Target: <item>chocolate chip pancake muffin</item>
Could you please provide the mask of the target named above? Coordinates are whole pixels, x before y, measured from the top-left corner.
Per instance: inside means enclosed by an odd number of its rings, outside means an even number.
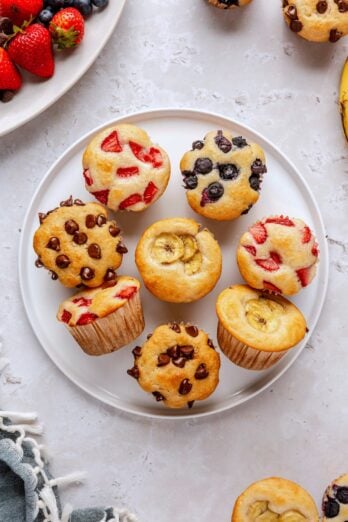
[[[183,177],[188,202],[192,209],[203,216],[220,221],[237,219],[240,215],[247,213],[258,200],[263,174],[267,172],[264,151],[256,144],[247,142],[247,140],[240,136],[233,137],[229,131],[218,130],[210,132],[206,135],[203,141],[199,140],[192,143],[192,150],[186,152],[181,161],[180,166]]]
[[[308,492],[296,483],[282,478],[272,477],[256,482],[247,488],[238,498],[235,504],[232,516],[232,522],[319,522],[319,515],[314,501]]]
[[[179,218],[158,220],[145,231],[138,242],[135,255],[135,260],[139,271],[148,290],[154,295],[163,301],[181,303],[189,302],[197,300],[209,293],[215,286],[221,274],[222,264],[222,255],[219,245],[210,232],[191,219]]]
[[[210,4],[221,9],[232,9],[235,7],[243,6],[248,4],[252,1],[250,0],[208,0]]]
[[[220,348],[231,361],[241,367],[254,370],[261,370],[271,367],[283,357],[288,350],[300,342],[306,334],[306,320],[298,308],[286,299],[280,296],[272,296],[244,285],[236,285],[226,289],[219,295],[216,306],[218,318],[218,340]]]
[[[307,225],[300,219],[281,216],[270,216],[256,223],[241,237],[237,254],[237,262],[242,276],[248,284],[254,288],[267,290],[271,292],[292,295],[296,294],[303,288],[309,285],[315,276],[317,267],[319,251],[315,236]]]
[[[170,175],[170,162],[167,154],[161,147],[154,145],[145,131],[133,125],[121,124],[106,129],[98,133],[87,146],[83,156],[83,164],[86,189],[100,201],[114,211],[123,210],[138,212],[143,210],[156,201],[166,189]]]
[[[313,0],[283,0],[283,11],[285,19],[291,30],[307,40],[315,42],[325,42],[329,41],[333,43],[337,42],[340,38],[348,34],[348,0],[327,0],[323,1]]]
[[[67,287],[73,287],[83,284],[89,287],[96,287],[116,279],[115,270],[121,265],[123,254],[127,253],[127,248],[123,245],[119,229],[115,221],[108,221],[105,208],[98,203],[89,203],[85,204],[80,200],[71,198],[60,203],[60,207],[46,213],[39,213],[40,225],[34,234],[33,246],[38,257],[37,266],[45,266],[51,273],[53,279],[59,279],[62,284]]]
[[[348,519],[348,474],[345,474],[334,480],[326,490],[324,495],[322,508],[323,510],[323,522],[329,521],[336,522],[346,522]]]
[[[134,360],[134,366],[127,373],[136,379],[143,390],[152,394],[157,401],[162,401],[165,406],[172,408],[192,407],[194,401],[205,399],[211,395],[217,387],[219,379],[220,358],[207,334],[193,325],[181,323],[170,323],[156,328],[142,347],[137,347],[133,350]]]
[[[94,289],[87,289],[72,296],[60,304],[57,315],[57,319],[65,324],[84,352],[90,355],[100,355],[110,353],[126,345],[138,337],[144,329],[144,321],[139,292],[140,286],[139,281],[131,277],[121,276],[115,281]]]

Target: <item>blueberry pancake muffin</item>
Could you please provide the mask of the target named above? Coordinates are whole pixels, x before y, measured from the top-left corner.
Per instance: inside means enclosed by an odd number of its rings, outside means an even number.
[[[152,394],[157,401],[161,401],[166,407],[175,408],[192,407],[194,401],[203,400],[210,396],[218,386],[219,378],[220,358],[207,334],[193,325],[181,323],[170,323],[156,328],[142,347],[137,347],[133,350],[134,360],[134,365],[127,373],[136,379],[143,390]]]
[[[340,38],[348,34],[348,0],[326,0],[322,1],[314,0],[283,0],[283,11],[285,19],[291,30],[307,40],[315,42],[325,42],[329,41],[333,43],[337,42]]]
[[[181,161],[180,165],[188,202],[192,209],[203,216],[220,221],[237,219],[240,215],[247,213],[258,200],[263,174],[267,172],[264,152],[257,144],[249,143],[241,136],[233,137],[229,131],[218,130],[210,132],[206,135],[203,141],[195,141],[192,145],[192,150],[186,152]]]
[[[306,334],[306,320],[298,308],[282,296],[268,294],[251,288],[246,285],[235,285],[226,289],[219,295],[216,306],[218,321],[218,342],[221,349],[232,362],[244,368],[255,370],[261,370],[271,367],[283,357],[287,351],[300,342]]]
[[[282,478],[272,477],[256,482],[247,488],[238,498],[235,504],[232,516],[232,522],[319,522],[319,515],[314,500],[307,491],[297,484],[291,481]]]
[[[348,474],[345,474],[333,481],[330,486],[326,489],[323,500],[323,522],[329,521],[336,522],[346,522],[348,519]]]
[[[237,253],[237,260],[240,272],[247,283],[254,288],[287,295],[293,295],[310,284],[316,273],[319,251],[315,236],[308,226],[300,219],[281,216],[270,216],[256,223],[241,237]]]
[[[199,299],[209,293],[215,286],[221,274],[222,264],[222,255],[219,245],[212,234],[193,220],[182,218],[172,218],[158,221],[145,230],[137,245],[135,259],[138,269],[148,290],[154,295],[163,301],[179,303],[191,302]]]
[[[116,279],[115,270],[121,265],[123,254],[127,253],[127,248],[123,245],[119,229],[115,221],[108,221],[105,208],[97,203],[84,203],[80,200],[71,198],[62,202],[59,207],[44,214],[39,213],[40,225],[34,234],[33,246],[38,258],[36,263],[37,267],[44,266],[51,271],[52,279],[59,279],[62,284],[67,287],[75,287],[81,284],[90,287],[96,287]]]
[[[85,150],[83,157],[84,176],[86,189],[100,201],[114,211],[123,210],[138,212],[143,210],[156,201],[166,189],[170,175],[170,162],[167,154],[161,147],[154,145],[145,131],[133,125],[121,124],[106,129],[95,135]]]
[[[92,289],[87,289],[72,296],[60,304],[57,315],[57,319],[66,325],[68,329],[85,353],[92,355],[101,355],[110,353],[130,343],[140,335],[144,328],[144,320],[140,298],[140,282],[132,277],[121,276],[111,283],[105,283],[100,287]]]
[[[252,1],[250,0],[209,0],[210,4],[221,9],[233,9],[234,7],[238,7],[243,6],[248,4]]]

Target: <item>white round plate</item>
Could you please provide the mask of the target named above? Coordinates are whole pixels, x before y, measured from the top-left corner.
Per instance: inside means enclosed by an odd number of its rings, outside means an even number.
[[[142,415],[171,418],[204,416],[231,408],[255,396],[281,376],[291,365],[304,347],[316,324],[325,298],[328,278],[328,254],[324,227],[319,209],[307,184],[287,158],[268,141],[250,129],[221,116],[198,111],[169,109],[139,113],[110,122],[91,132],[72,145],[52,167],[39,185],[27,212],[22,232],[19,259],[20,282],[23,299],[29,320],[38,339],[52,360],[70,380],[98,399],[122,410]],[[60,301],[74,292],[51,280],[47,270],[34,267],[35,255],[32,246],[32,237],[39,224],[37,214],[54,208],[71,194],[86,201],[92,199],[85,189],[82,174],[81,157],[86,144],[95,132],[111,124],[129,122],[144,128],[152,138],[168,151],[172,164],[172,175],[167,191],[157,203],[142,213],[119,213],[116,218],[122,228],[129,251],[119,273],[139,277],[134,261],[134,252],[138,239],[147,226],[161,218],[179,216],[192,217],[205,225],[215,234],[223,250],[223,273],[214,291],[200,301],[191,304],[177,305],[162,302],[153,297],[146,289],[142,287],[142,298],[145,314],[146,326],[143,335],[130,345],[112,354],[96,358],[85,355],[63,325],[56,320],[56,314]],[[147,334],[160,324],[175,320],[191,322],[206,330],[215,341],[217,322],[215,312],[215,300],[223,288],[242,281],[235,261],[235,252],[239,237],[254,221],[268,214],[283,214],[302,218],[315,230],[321,253],[318,274],[312,284],[293,299],[307,317],[309,332],[305,340],[292,350],[273,368],[263,372],[248,371],[235,366],[221,353],[222,364],[219,387],[209,399],[196,403],[191,410],[171,410],[156,402],[152,396],[143,392],[135,380],[125,373],[133,364],[132,348],[145,340]],[[266,151],[268,171],[264,178],[260,200],[248,214],[234,222],[222,223],[206,220],[193,212],[187,204],[179,167],[180,158],[194,140],[202,139],[208,130],[227,128],[251,141],[257,141]]]
[[[86,20],[85,36],[82,44],[71,52],[55,53],[55,73],[51,79],[44,81],[22,71],[24,80],[22,88],[16,95],[11,102],[5,104],[1,102],[0,137],[23,125],[34,118],[48,108],[62,96],[76,83],[92,64],[100,53],[114,30],[127,0],[111,0],[106,8],[101,10],[95,9],[93,15]]]

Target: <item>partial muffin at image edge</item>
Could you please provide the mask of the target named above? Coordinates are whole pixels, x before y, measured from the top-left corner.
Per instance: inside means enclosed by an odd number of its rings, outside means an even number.
[[[241,7],[246,5],[250,3],[252,0],[208,0],[209,4],[213,5],[215,7],[222,9],[232,9],[236,7]]]
[[[142,211],[158,200],[165,190],[169,181],[170,173],[170,163],[168,155],[163,148],[153,143],[145,131],[133,125],[127,124],[118,124],[98,132],[90,141],[83,154],[83,164],[85,184],[86,189],[99,201],[115,212],[124,210],[136,212]]]
[[[319,515],[314,500],[306,490],[296,483],[286,479],[278,477],[271,477],[256,482],[250,485],[237,499],[234,506],[231,522],[258,522],[262,520],[269,522],[319,522]]]
[[[308,225],[302,220],[298,218],[292,218],[282,215],[269,216],[253,224],[241,237],[237,251],[237,262],[241,275],[251,287],[285,295],[294,295],[310,284],[316,275],[319,256],[319,248],[314,234]]]
[[[333,481],[327,488],[324,495],[322,504],[323,518],[323,522],[346,522],[348,519],[348,474],[344,474]]]
[[[234,220],[242,215],[247,214],[259,198],[263,176],[267,171],[265,155],[263,149],[255,143],[250,143],[241,136],[233,136],[231,132],[227,130],[210,131],[204,138],[193,142],[191,150],[185,153],[180,162],[180,167],[183,178],[188,203],[194,211],[205,217],[220,221]]]
[[[234,363],[244,368],[254,370],[262,370],[271,367],[285,355],[287,351],[299,343],[304,337],[307,330],[306,321],[300,310],[293,304],[282,296],[269,294],[249,287],[245,285],[234,285],[222,291],[217,300],[216,308],[218,319],[218,329],[217,334],[219,346],[225,355]]]
[[[220,248],[212,233],[191,219],[183,218],[170,218],[158,221],[148,227],[142,235],[136,248],[135,258],[136,264],[146,287],[154,295],[164,301],[178,303],[192,302],[201,298],[210,292],[215,286],[221,274],[222,264],[222,256]]]
[[[140,282],[134,278],[120,275],[115,281],[98,288],[84,290],[67,299],[60,304],[56,319],[64,323],[83,351],[89,355],[101,355],[110,353],[130,343],[141,334],[145,326],[140,297]]]
[[[134,360],[134,366],[126,372],[132,377],[136,379],[143,390],[153,395],[157,402],[162,402],[167,408],[175,408],[192,407],[195,401],[204,400],[212,394],[218,385],[219,379],[220,359],[219,354],[215,351],[214,344],[204,331],[191,324],[174,322],[158,326],[142,346],[138,346],[133,350]]]

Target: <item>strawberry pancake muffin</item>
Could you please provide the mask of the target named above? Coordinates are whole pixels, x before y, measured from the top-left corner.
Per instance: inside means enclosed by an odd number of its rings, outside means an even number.
[[[254,288],[287,295],[293,295],[310,284],[316,273],[319,251],[315,236],[308,226],[300,219],[281,216],[270,216],[256,223],[241,237],[237,253],[237,262],[242,276],[250,286]]]
[[[123,210],[138,212],[143,210],[153,203],[162,195],[166,188],[170,177],[170,162],[167,154],[161,147],[154,145],[145,131],[133,125],[121,124],[106,129],[98,133],[87,146],[83,156],[83,164],[86,189],[98,200],[114,211]]]
[[[87,289],[65,300],[59,307],[57,319],[65,324],[68,329],[85,353],[89,355],[103,355],[119,349],[137,338],[142,332],[144,328],[144,321],[139,292],[140,282],[132,277],[120,276],[113,282],[94,289]]]

